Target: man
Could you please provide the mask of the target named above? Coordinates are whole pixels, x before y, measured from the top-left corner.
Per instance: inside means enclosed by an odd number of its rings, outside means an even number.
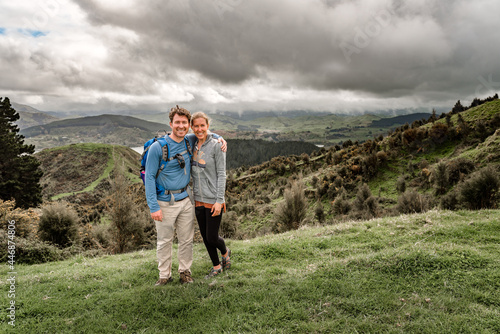
[[[152,218],[155,222],[157,233],[157,252],[159,275],[159,280],[155,283],[156,287],[173,281],[171,274],[172,262],[172,248],[175,230],[177,231],[178,245],[178,254],[180,283],[193,283],[190,269],[192,262],[192,249],[194,233],[194,205],[189,197],[188,188],[190,177],[191,157],[184,138],[189,131],[191,114],[188,110],[177,106],[172,108],[169,116],[172,133],[164,137],[167,142],[170,157],[177,157],[168,161],[157,177],[160,161],[162,157],[162,147],[158,141],[151,145],[145,168],[145,177],[146,197]],[[158,194],[156,183],[165,190]]]

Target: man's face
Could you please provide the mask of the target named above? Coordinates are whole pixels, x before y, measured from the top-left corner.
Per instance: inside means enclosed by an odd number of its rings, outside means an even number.
[[[182,140],[187,133],[189,128],[189,122],[187,117],[185,116],[181,116],[177,114],[175,114],[173,118],[172,122],[170,122],[170,126],[172,129],[172,134],[175,138],[173,139]]]

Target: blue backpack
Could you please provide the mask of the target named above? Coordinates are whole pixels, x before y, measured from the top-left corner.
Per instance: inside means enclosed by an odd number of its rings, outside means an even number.
[[[189,142],[185,136],[184,141],[186,150],[171,157],[169,155],[169,146],[165,137],[159,137],[158,135],[153,138],[147,141],[144,145],[144,149],[141,158],[141,162],[140,175],[144,185],[145,183],[145,168],[149,149],[154,142],[158,141],[162,148],[162,157],[159,163],[159,167],[157,172],[156,177],[157,178],[166,165],[166,164],[175,159],[177,160],[181,168],[185,168],[183,154],[188,153],[191,158],[192,156],[192,150]],[[162,193],[166,190],[157,184],[156,183],[157,192],[158,194]],[[169,135],[169,133],[166,134]]]

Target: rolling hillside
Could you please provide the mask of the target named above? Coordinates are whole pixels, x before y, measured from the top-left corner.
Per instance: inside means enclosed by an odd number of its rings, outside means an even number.
[[[140,165],[139,161],[140,155],[132,149],[124,146],[88,143],[90,144],[75,144],[44,150],[34,155],[41,163],[41,168],[44,173],[41,182],[43,189],[43,197],[47,200],[65,199],[73,202],[77,201],[83,204],[95,205],[101,201],[109,187],[109,179],[118,165],[123,166],[127,177],[132,184],[141,182],[138,173]]]
[[[396,129],[390,136],[379,138],[360,144],[339,145],[321,149],[307,157],[281,157],[247,169],[239,168],[231,173],[227,193],[227,202],[234,213],[231,217],[235,224],[238,235],[244,237],[253,236],[280,230],[283,226],[277,225],[276,213],[292,183],[298,181],[304,184],[307,206],[305,224],[317,221],[317,211],[322,220],[331,222],[397,214],[403,209],[401,201],[404,192],[410,203],[419,203],[423,206],[411,210],[426,210],[433,207],[456,207],[464,181],[476,177],[490,165],[498,176],[500,161],[500,100],[496,99],[459,113],[449,114],[449,120],[444,118],[413,128],[407,125]],[[365,199],[372,202],[356,202],[362,184],[367,184],[369,189]],[[443,171],[445,183],[438,187],[437,180],[439,173],[438,168]],[[345,207],[338,207],[343,202]]]
[[[307,204],[306,225],[317,220],[315,212],[318,207],[323,211],[325,221],[361,218],[369,213],[358,213],[354,209],[343,214],[335,214],[335,203],[344,188],[348,205],[352,208],[360,185],[367,184],[376,204],[370,215],[379,216],[396,214],[402,192],[412,190],[424,197],[427,208],[439,207],[448,201],[454,205],[453,198],[460,184],[487,166],[498,168],[500,160],[500,130],[494,131],[500,127],[500,100],[494,100],[459,113],[449,114],[449,120],[444,118],[413,128],[406,125],[395,130],[392,135],[358,144],[353,143],[322,148],[306,155],[277,156],[257,165],[236,168],[228,172],[227,197],[229,211],[226,217],[233,225],[228,227],[233,237],[246,238],[279,230],[276,218],[277,209],[283,201],[285,193],[295,181],[303,182]],[[60,198],[55,196],[62,196],[74,202],[77,197],[81,204],[96,205],[104,194],[96,182],[105,179],[104,174],[112,168],[112,151],[117,156],[123,155],[131,183],[138,183],[139,154],[123,146],[89,144],[85,145],[70,145],[37,153],[46,173],[43,180],[45,198]],[[241,155],[244,161],[250,161],[251,154],[240,149],[249,149],[255,153],[260,151],[244,143],[238,143],[229,141],[229,160]],[[448,171],[449,182],[436,194],[435,174],[440,163],[444,163]],[[460,118],[467,124],[467,134],[463,128]]]
[[[61,120],[38,126],[23,129],[20,133],[26,137],[26,143],[35,145],[37,150],[39,150],[76,143],[100,143],[122,145],[131,147],[142,146],[147,140],[151,139],[158,130],[163,129],[168,129],[168,125],[151,122],[128,116],[110,115],[101,115],[99,116],[91,116],[74,119],[69,119]]]

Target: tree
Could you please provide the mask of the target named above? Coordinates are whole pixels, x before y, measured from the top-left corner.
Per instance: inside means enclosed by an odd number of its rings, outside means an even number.
[[[134,203],[134,195],[131,191],[130,187],[127,183],[124,166],[118,165],[114,174],[114,178],[110,180],[111,188],[108,210],[111,220],[110,231],[115,242],[114,249],[115,253],[123,253],[130,250],[134,250],[144,244],[145,238],[144,230],[150,220],[148,211]]]
[[[451,111],[452,114],[454,114],[464,111],[465,109],[462,105],[459,99]]]
[[[11,107],[10,101],[7,97],[3,99],[0,96],[0,199],[5,200],[9,200],[14,199],[17,207],[27,208],[36,206],[42,202],[42,190],[39,182],[43,172],[39,169],[40,163],[33,155],[35,149],[34,145],[30,145],[24,144],[24,136],[18,134],[19,128],[15,123],[20,117],[16,110]]]

